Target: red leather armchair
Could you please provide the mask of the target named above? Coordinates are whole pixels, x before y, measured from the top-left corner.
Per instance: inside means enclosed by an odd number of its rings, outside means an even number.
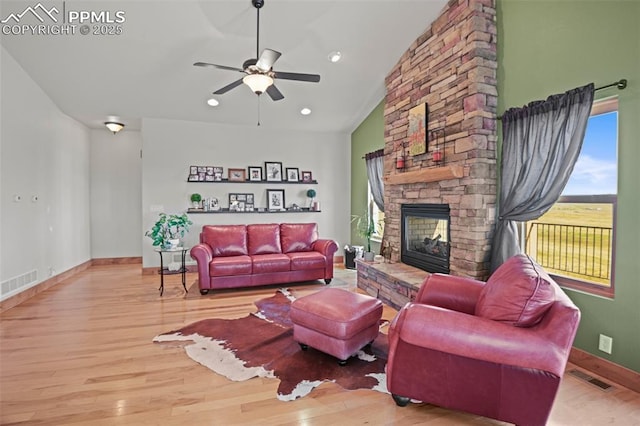
[[[436,405],[522,425],[544,425],[549,416],[579,323],[580,312],[555,282],[529,257],[518,254],[499,267],[486,283],[466,278],[437,274],[430,275],[422,285],[415,301],[404,306],[393,321],[389,332],[390,352],[387,367],[387,386],[397,404],[403,406],[413,399]]]

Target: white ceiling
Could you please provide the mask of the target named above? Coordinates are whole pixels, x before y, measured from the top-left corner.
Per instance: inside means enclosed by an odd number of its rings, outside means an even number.
[[[273,68],[277,71],[316,73],[322,75],[319,84],[276,79],[276,85],[286,98],[275,103],[266,94],[259,99],[245,84],[217,97],[221,104],[213,109],[205,103],[214,91],[242,77],[241,73],[210,68],[193,67],[193,63],[199,61],[238,67],[247,59],[256,57],[256,11],[250,0],[174,1],[41,1],[45,7],[68,11],[123,11],[125,18],[120,35],[81,35],[77,26],[75,35],[2,35],[1,43],[62,111],[90,127],[97,128],[111,115],[118,118],[131,128],[139,128],[141,118],[177,119],[254,126],[257,122],[259,105],[261,126],[312,131],[351,132],[384,96],[384,78],[409,46],[435,19],[445,4],[446,0],[288,0],[266,0],[260,12],[260,48],[270,48],[283,53]],[[0,19],[23,12],[27,6],[35,7],[39,1],[1,1]],[[328,62],[328,54],[334,50],[342,51],[342,60],[335,64]],[[38,24],[35,17],[24,15],[20,23]],[[312,115],[302,116],[299,112],[302,107],[312,108]],[[3,78],[2,84],[12,84]]]

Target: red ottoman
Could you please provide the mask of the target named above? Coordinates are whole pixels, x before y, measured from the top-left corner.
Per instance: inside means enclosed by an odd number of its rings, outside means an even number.
[[[304,350],[309,346],[338,358],[341,365],[345,364],[347,359],[357,353],[360,349],[374,341],[378,334],[380,321],[383,309],[382,303],[375,298],[341,289],[335,288],[328,288],[300,298],[291,303],[290,317],[294,325],[294,338]]]

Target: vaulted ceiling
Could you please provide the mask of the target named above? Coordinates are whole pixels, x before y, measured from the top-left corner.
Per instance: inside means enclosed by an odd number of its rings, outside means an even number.
[[[32,14],[22,14],[17,24],[11,14],[18,16],[30,6],[36,9],[38,1],[4,1],[0,2],[0,18],[13,29],[3,31],[1,43],[31,77],[65,113],[90,127],[97,128],[110,116],[116,117],[132,128],[139,128],[142,118],[160,118],[255,126],[259,118],[263,127],[350,133],[384,96],[384,78],[407,48],[436,19],[446,0],[266,0],[260,12],[260,49],[270,48],[283,53],[273,69],[283,71],[321,74],[319,84],[276,79],[276,85],[286,98],[275,103],[266,94],[258,98],[245,84],[215,98],[221,103],[215,108],[206,104],[214,91],[242,77],[238,72],[192,66],[194,62],[202,61],[242,68],[244,60],[256,57],[256,11],[250,0],[180,1],[43,1],[42,5],[49,10],[55,6],[57,23],[45,16],[43,24]],[[81,34],[81,23],[75,22],[75,33],[54,35],[5,34],[20,31],[15,25],[69,25],[69,12],[108,12],[112,20],[119,16],[125,19],[119,26],[122,34],[98,35],[93,31],[113,31],[109,24],[89,23],[89,34]],[[332,64],[327,58],[331,51],[340,51],[343,59]],[[313,112],[306,116],[299,114],[304,106]],[[2,85],[12,83],[2,76]]]

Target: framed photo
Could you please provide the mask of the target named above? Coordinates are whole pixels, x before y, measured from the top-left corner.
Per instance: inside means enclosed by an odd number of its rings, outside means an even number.
[[[215,166],[213,168],[213,173],[214,181],[222,181],[223,175],[223,167]]]
[[[198,182],[199,180],[199,175],[197,174],[190,174],[188,177],[188,181],[191,182]]]
[[[286,174],[288,183],[289,182],[299,182],[299,169],[297,168],[286,168]]]
[[[414,107],[409,110],[409,121],[407,137],[409,141],[409,153],[413,156],[426,153],[427,145],[427,133],[428,111],[428,107],[426,103]]]
[[[271,182],[280,182],[283,180],[282,173],[283,172],[282,167],[282,162],[265,162],[265,175],[266,181]]]
[[[242,212],[246,211],[253,211],[254,205],[253,203],[254,195],[253,193],[229,193],[229,210],[232,211]],[[249,210],[249,205],[252,208]]]
[[[198,171],[198,167],[196,166],[190,166],[190,175],[197,175]]]
[[[285,210],[285,189],[267,189],[267,209],[271,211],[276,211]]]
[[[302,171],[301,174],[301,178],[302,182],[311,182],[313,181],[312,176],[312,172],[310,171]]]
[[[210,182],[214,181],[214,177],[213,174],[209,175],[210,174],[206,174],[205,177],[205,181]]]
[[[253,212],[254,210],[254,204],[246,203],[245,206],[245,211],[249,212]]]
[[[231,181],[245,181],[246,179],[246,173],[245,169],[233,168],[229,168],[228,171],[228,180]]]
[[[262,167],[256,166],[249,166],[248,171],[249,169],[249,181],[262,181]]]

